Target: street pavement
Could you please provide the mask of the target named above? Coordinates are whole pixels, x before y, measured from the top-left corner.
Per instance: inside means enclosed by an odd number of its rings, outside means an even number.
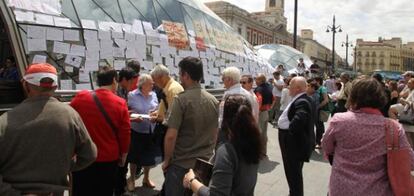
[[[268,129],[268,157],[270,158],[261,161],[259,169],[258,179],[255,190],[255,195],[260,196],[288,196],[289,191],[283,168],[282,158],[279,146],[278,137],[278,130],[274,128],[269,124]],[[305,163],[303,168],[304,182],[304,194],[311,196],[320,196],[327,195],[330,172],[331,168],[328,161],[324,160],[321,150],[315,150],[309,163]],[[158,186],[153,190],[142,187],[142,177],[135,182],[137,187],[133,195],[146,196],[151,196],[155,194],[160,190],[164,179],[160,165],[151,170],[150,175],[150,179]]]
[[[258,179],[255,190],[255,195],[260,196],[285,196],[289,195],[289,190],[285,176],[283,166],[278,139],[278,130],[274,128],[269,124],[268,131],[268,159],[262,160],[259,167],[258,175]],[[304,194],[310,196],[320,196],[327,195],[330,172],[331,168],[328,161],[324,160],[321,150],[315,150],[309,163],[305,163],[303,168],[304,186]],[[136,180],[136,190],[132,193],[128,193],[128,195],[138,196],[151,196],[157,194],[161,188],[164,178],[161,169],[161,164],[150,170],[150,178],[156,185],[156,189],[151,189],[142,187],[142,176]]]

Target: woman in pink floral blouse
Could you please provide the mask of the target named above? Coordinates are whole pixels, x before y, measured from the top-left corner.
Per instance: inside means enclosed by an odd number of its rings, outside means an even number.
[[[329,188],[329,196],[335,196],[361,195],[368,196],[384,196],[392,195],[392,191],[388,180],[386,162],[385,129],[386,118],[383,117],[380,110],[386,102],[386,97],[382,85],[373,79],[369,78],[355,81],[348,100],[351,108],[348,112],[335,114],[331,120],[329,126],[322,139],[322,147],[326,156],[333,155],[333,160]],[[392,121],[399,130],[400,147],[405,148],[410,148],[404,133],[404,130],[398,122]],[[411,150],[411,160],[412,168],[414,168],[414,154]]]

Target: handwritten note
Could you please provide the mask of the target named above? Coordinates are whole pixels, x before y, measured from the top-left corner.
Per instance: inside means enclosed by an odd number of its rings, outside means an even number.
[[[27,46],[28,44],[28,50],[29,52],[34,51],[46,51],[47,47],[46,46],[46,40],[44,39],[27,39],[28,43]]]
[[[16,21],[21,22],[35,22],[34,16],[33,12],[29,11],[25,12],[25,11],[14,10],[15,18],[16,16]]]
[[[82,61],[82,58],[78,56],[68,55],[67,55],[65,59],[65,63],[72,66],[79,68]]]
[[[72,90],[73,88],[73,81],[71,80],[60,80],[60,89],[63,90]]]
[[[48,25],[52,26],[54,25],[54,21],[52,16],[43,14],[35,14],[36,22],[38,24]]]
[[[53,17],[54,22],[55,26],[62,27],[66,27],[71,28],[72,26],[70,21],[69,18],[55,17],[57,16]]]
[[[70,49],[70,53],[71,55],[84,57],[85,55],[85,46],[78,45],[74,44],[72,44]]]
[[[54,28],[47,28],[46,33],[46,39],[49,40],[59,41],[63,41],[63,31],[62,29]]]
[[[124,60],[114,60],[114,69],[116,70],[120,70],[126,66],[126,64]]]
[[[82,35],[84,35],[84,39],[87,40],[97,40],[98,38],[98,33],[97,31],[89,30],[84,30],[84,34]]]
[[[70,44],[60,42],[56,41],[55,40],[53,47],[53,52],[56,53],[65,54],[69,54],[70,50]]]
[[[32,62],[33,64],[40,63],[46,63],[47,57],[48,56],[40,55],[34,55]]]
[[[46,38],[46,29],[45,27],[35,26],[28,26],[27,32],[27,36],[31,38],[44,39]]]
[[[64,40],[69,41],[80,41],[79,32],[78,30],[64,29]]]
[[[95,21],[91,20],[82,19],[81,22],[83,28],[86,29],[97,29]]]

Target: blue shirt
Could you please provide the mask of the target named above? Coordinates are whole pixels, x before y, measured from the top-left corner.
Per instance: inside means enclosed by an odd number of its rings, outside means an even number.
[[[158,100],[155,92],[150,92],[149,96],[145,97],[139,89],[136,89],[128,94],[128,106],[134,113],[143,114],[148,114],[158,108]],[[131,127],[133,131],[140,133],[150,133],[150,129],[152,133],[152,131],[155,125],[155,123],[151,123],[149,119],[144,119],[144,121],[137,123],[139,122],[131,122]]]

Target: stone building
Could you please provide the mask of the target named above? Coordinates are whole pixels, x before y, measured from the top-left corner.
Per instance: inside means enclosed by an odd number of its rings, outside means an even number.
[[[318,65],[323,69],[327,71],[329,66],[332,65],[332,51],[325,46],[320,43],[313,38],[313,31],[310,29],[302,29],[301,32],[301,39],[304,43],[304,47],[303,52],[307,55],[313,60],[316,60]],[[335,66],[339,66],[343,64],[342,59],[339,55],[335,54]]]
[[[250,44],[254,45],[269,44],[275,43],[293,46],[293,35],[286,30],[287,19],[284,15],[284,0],[266,0],[265,12],[255,12],[251,13],[232,4],[224,1],[209,2],[204,4],[208,7],[247,40]],[[303,42],[298,39],[297,45],[299,50],[303,51]]]
[[[356,65],[359,70],[364,73],[368,73],[375,70],[398,71],[413,70],[414,66],[414,42],[409,42],[406,44],[402,44],[402,38],[382,39],[381,37],[376,41],[365,41],[362,39],[357,39],[356,46],[356,51],[357,55],[356,61]]]

